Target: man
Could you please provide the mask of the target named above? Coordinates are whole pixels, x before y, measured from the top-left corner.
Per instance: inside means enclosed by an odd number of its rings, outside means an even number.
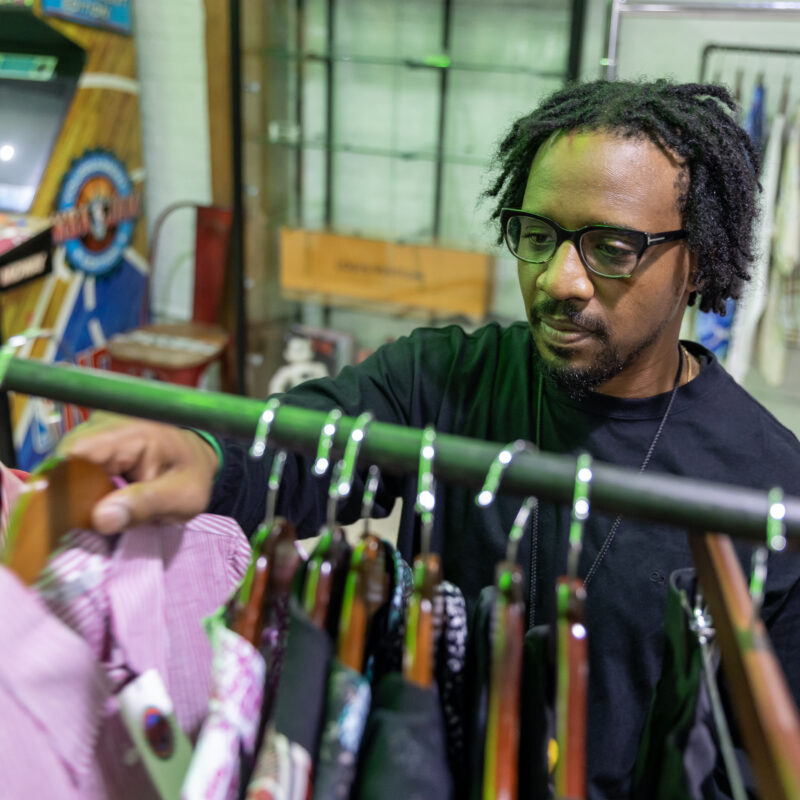
[[[800,443],[728,377],[710,353],[693,343],[679,343],[680,324],[688,304],[716,311],[741,290],[751,256],[759,159],[746,134],[733,122],[731,97],[720,87],[659,83],[596,83],[566,87],[514,124],[498,151],[499,176],[487,194],[498,202],[493,215],[515,257],[528,321],[504,328],[491,324],[470,335],[456,327],[422,330],[377,351],[369,360],[331,380],[314,381],[290,391],[284,401],[323,410],[338,405],[350,416],[370,408],[380,420],[505,443],[522,437],[553,453],[587,452],[602,461],[765,489],[781,484],[788,494],[800,495]],[[669,574],[692,563],[684,531],[596,514],[587,523],[579,570],[586,583],[590,658],[588,773],[591,798],[625,797],[644,715],[661,666],[663,613]],[[195,433],[103,416],[69,446],[140,482],[98,504],[94,518],[99,530],[114,531],[134,520],[165,514],[189,515],[205,509],[235,516],[248,532],[257,525],[263,512],[264,466],[249,464],[243,444],[222,443],[222,465],[211,446]],[[440,486],[433,541],[443,556],[445,576],[461,586],[470,604],[493,578],[493,564],[501,558],[519,499],[501,497],[489,509],[477,509],[470,491],[456,486]],[[556,578],[565,571],[569,509],[543,502],[520,551],[527,575],[531,625],[553,619]],[[764,616],[784,666],[798,662],[800,642],[790,631],[800,600],[800,564],[790,556],[771,559]],[[312,477],[307,458],[290,459],[278,506],[309,536],[324,518],[324,482]],[[414,554],[413,481],[386,477],[378,498],[378,513],[385,513],[397,496],[405,499],[398,544],[408,558]],[[340,516],[345,522],[358,515],[358,491]],[[795,698],[800,697],[797,669],[788,671]]]

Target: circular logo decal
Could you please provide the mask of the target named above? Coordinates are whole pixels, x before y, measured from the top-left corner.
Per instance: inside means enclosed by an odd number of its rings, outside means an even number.
[[[143,726],[146,739],[155,755],[161,759],[166,760],[174,753],[174,739],[172,729],[168,718],[156,707],[150,706],[145,709],[143,716]]]
[[[64,178],[58,200],[53,232],[53,243],[64,245],[68,262],[73,268],[95,275],[102,275],[115,267],[130,244],[140,207],[140,198],[133,190],[131,181],[123,164],[110,151],[88,151],[74,162]]]

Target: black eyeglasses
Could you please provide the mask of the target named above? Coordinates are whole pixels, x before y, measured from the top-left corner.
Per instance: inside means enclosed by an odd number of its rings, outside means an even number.
[[[520,260],[530,263],[543,263],[551,259],[564,241],[569,241],[574,244],[585,267],[599,276],[611,278],[629,278],[638,265],[645,250],[653,245],[685,238],[685,231],[679,230],[652,234],[632,229],[603,225],[591,225],[575,230],[566,229],[546,217],[515,209],[503,208],[501,212],[501,223],[505,239],[511,253]]]

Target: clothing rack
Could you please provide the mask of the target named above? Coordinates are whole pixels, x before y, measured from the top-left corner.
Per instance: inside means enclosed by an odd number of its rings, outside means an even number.
[[[701,59],[700,78],[701,83],[705,82],[707,73],[708,63],[714,52],[731,52],[744,53],[756,55],[800,57],[800,49],[788,48],[776,48],[753,46],[710,43],[703,48]]]
[[[591,502],[601,509],[684,526],[697,532],[689,538],[697,571],[717,629],[723,666],[732,688],[732,700],[762,796],[770,800],[790,800],[800,795],[800,719],[761,619],[755,614],[737,555],[728,536],[701,531],[727,530],[740,537],[764,543],[769,502],[767,493],[665,475],[643,475],[629,468],[594,463]],[[21,359],[9,361],[1,388],[177,424],[198,426],[211,431],[251,439],[266,404],[262,401],[196,390],[98,371]],[[544,453],[521,453],[508,468],[504,481],[505,489],[568,503],[574,490],[575,458]],[[436,439],[435,472],[439,479],[479,487],[498,451],[498,445],[441,433]],[[416,473],[419,461],[421,430],[374,422],[362,444],[362,463],[373,462],[389,473]],[[269,434],[274,446],[313,453],[326,413],[285,406],[278,409]],[[800,544],[800,498],[784,498],[787,544]],[[341,453],[356,420],[342,417],[333,446]]]
[[[74,404],[193,427],[250,441],[266,404],[261,400],[195,390],[97,370],[13,358],[10,362],[1,388]],[[735,537],[763,545],[770,502],[767,492],[678,476],[641,473],[635,469],[597,462],[593,466],[591,501],[594,508],[654,522],[662,522],[694,530],[723,531]],[[566,504],[572,503],[576,460],[570,456],[542,452],[518,454],[503,477],[503,490],[518,495],[534,495]],[[480,488],[500,445],[448,434],[437,435],[435,473],[440,480]],[[387,474],[413,474],[418,470],[421,430],[377,422],[372,424],[362,446],[362,463],[375,463]],[[314,456],[326,412],[284,406],[278,410],[270,435],[272,445]],[[788,497],[784,498],[787,545],[800,549],[800,497]],[[335,433],[334,450],[342,454],[355,420],[344,416]]]
[[[643,3],[630,3],[625,0],[609,0],[607,14],[606,56],[601,63],[606,69],[605,79],[612,80],[616,79],[621,22],[626,15],[654,13],[668,15],[699,16],[709,17],[738,15],[751,16],[755,14],[777,14],[795,16],[800,16],[800,2],[730,2],[710,3],[706,2],[688,3],[661,2]]]

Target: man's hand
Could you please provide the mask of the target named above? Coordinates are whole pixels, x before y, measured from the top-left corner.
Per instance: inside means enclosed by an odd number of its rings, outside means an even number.
[[[130,485],[107,495],[94,507],[91,521],[99,533],[116,533],[133,524],[156,520],[185,520],[203,512],[209,503],[214,478],[218,465],[218,458],[212,447],[201,437],[191,431],[159,423],[97,411],[90,419],[63,438],[57,449],[58,454],[81,456],[105,468],[109,476],[119,475],[131,481]]]

